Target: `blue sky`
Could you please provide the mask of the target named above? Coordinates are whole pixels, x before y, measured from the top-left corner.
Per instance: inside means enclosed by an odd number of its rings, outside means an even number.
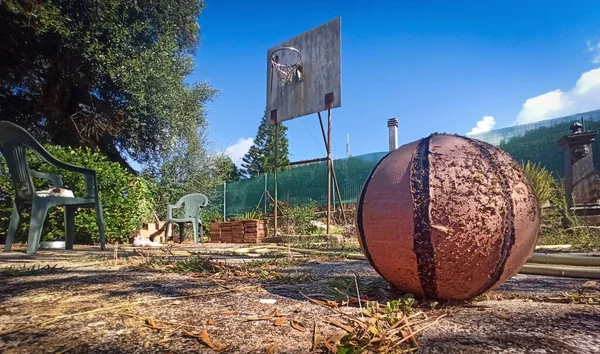
[[[234,160],[242,155],[254,136],[265,107],[266,75],[266,52],[268,48],[338,16],[342,18],[342,107],[333,111],[333,157],[344,157],[346,134],[350,134],[351,154],[358,155],[387,149],[387,118],[397,117],[399,121],[399,144],[408,143],[434,132],[466,134],[479,124],[481,129],[497,128],[600,108],[600,2],[596,1],[359,1],[260,1],[206,0],[206,8],[200,17],[201,43],[195,57],[196,70],[188,80],[206,82],[221,91],[219,97],[208,105],[209,136],[213,149],[230,151]],[[316,114],[287,122],[291,161],[323,156],[324,151]]]

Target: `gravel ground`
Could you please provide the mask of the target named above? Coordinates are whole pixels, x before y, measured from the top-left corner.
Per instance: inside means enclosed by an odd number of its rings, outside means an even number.
[[[0,268],[14,266],[49,265],[57,268],[38,271],[31,275],[0,276],[0,352],[5,353],[189,353],[213,353],[194,334],[206,329],[212,340],[229,347],[228,353],[265,353],[271,344],[278,344],[274,353],[309,353],[312,345],[312,328],[316,324],[323,335],[334,334],[340,330],[324,322],[331,318],[343,321],[339,314],[306,300],[301,293],[308,294],[322,293],[326,284],[336,277],[358,274],[361,279],[376,279],[377,275],[367,262],[338,259],[330,259],[287,266],[279,271],[292,281],[268,281],[240,276],[219,283],[212,278],[133,269],[124,261],[118,264],[112,262],[113,250],[102,252],[80,247],[74,251],[42,251],[34,258],[18,252],[0,254]],[[576,294],[578,289],[585,289],[585,296],[600,297],[600,288],[592,283],[582,288],[587,280],[523,275],[518,275],[499,288],[471,302],[456,304],[443,304],[430,313],[432,317],[443,312],[449,315],[422,333],[418,338],[421,353],[600,353],[600,306],[579,301],[568,303],[563,293]],[[277,310],[288,319],[283,326],[275,326],[272,320],[250,321],[246,319],[266,315]],[[293,318],[308,329],[303,332],[289,326]],[[61,318],[57,316],[95,310],[89,314]],[[160,331],[146,325],[146,319],[154,319]],[[238,288],[258,286],[240,291],[226,292],[225,287]],[[228,263],[243,261],[240,257],[226,257]],[[34,325],[13,333],[4,333],[28,325]],[[261,299],[277,300],[274,304],[261,303]],[[164,299],[145,304],[140,301],[160,298]],[[357,312],[356,308],[343,308],[348,312]]]

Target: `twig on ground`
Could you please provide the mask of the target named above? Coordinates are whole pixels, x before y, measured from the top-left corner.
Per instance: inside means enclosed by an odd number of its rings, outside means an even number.
[[[356,322],[360,323],[361,324],[365,324],[360,320],[352,316],[340,311],[325,305],[321,303],[317,300],[311,298],[300,292],[300,294],[308,300],[316,304],[328,309],[333,312],[349,319]]]
[[[204,327],[192,325],[184,323],[179,322],[165,321],[167,320],[154,319],[155,322],[168,324],[178,326],[173,330],[165,333],[169,334],[174,332],[184,327],[187,328],[199,329],[203,329]],[[125,313],[119,313],[120,315],[135,318],[143,321],[147,320],[147,318],[131,313],[123,312]],[[131,311],[132,313],[132,310],[128,310]]]
[[[442,318],[446,316],[448,314],[443,314],[431,322],[415,331],[411,331],[410,335],[405,337],[398,341],[394,343],[393,347],[395,347],[408,340],[413,338],[419,333],[423,331],[427,328],[437,323]]]
[[[356,274],[357,273],[354,273],[354,277],[357,294],[357,297],[361,315],[361,319],[364,320],[363,308],[362,307],[361,298],[359,290],[358,282],[358,278]]]

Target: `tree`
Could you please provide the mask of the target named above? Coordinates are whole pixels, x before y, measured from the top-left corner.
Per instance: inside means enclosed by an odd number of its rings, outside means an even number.
[[[216,186],[223,183],[223,180],[217,178],[215,174],[215,163],[217,159],[213,154],[207,153],[205,146],[204,136],[200,135],[200,141],[190,144],[184,140],[176,142],[171,153],[163,160],[157,169],[145,169],[142,174],[148,179],[153,181],[156,189],[154,194],[158,205],[175,204],[183,195],[194,193],[203,193],[211,200],[213,200]],[[166,208],[158,209],[159,217],[165,217]]]
[[[242,167],[245,174],[249,177],[253,177],[268,173],[273,171],[275,164],[275,126],[267,125],[266,118],[266,111],[265,111],[252,146],[242,160],[243,162]],[[287,127],[279,123],[278,132],[278,147],[277,162],[278,170],[285,168],[289,164],[288,151]]]
[[[241,170],[235,165],[230,157],[225,156],[217,159],[215,164],[216,178],[225,182],[229,183],[238,181],[242,179],[243,175]]]
[[[114,0],[95,1],[91,0],[4,0],[0,4],[0,117],[22,126],[43,142],[67,146],[81,146],[98,147],[103,154],[129,168],[126,157],[142,163],[161,164],[176,147],[176,142],[183,140],[190,146],[198,143],[198,131],[204,129],[204,104],[215,96],[215,90],[203,83],[189,84],[183,81],[193,70],[192,55],[198,44],[199,34],[197,20],[204,5],[203,0],[170,0],[148,1]]]

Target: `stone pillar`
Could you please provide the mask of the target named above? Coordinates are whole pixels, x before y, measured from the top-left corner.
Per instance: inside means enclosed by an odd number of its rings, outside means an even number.
[[[598,131],[584,131],[582,123],[576,122],[570,127],[572,134],[565,136],[558,141],[559,145],[564,149],[564,163],[565,185],[568,207],[574,209],[577,214],[582,215],[596,215],[600,212],[599,193],[593,161],[592,143],[598,134]]]
[[[389,151],[393,151],[397,149],[398,147],[397,131],[398,127],[398,120],[395,118],[390,118],[392,119],[388,119],[387,124],[389,132]]]

